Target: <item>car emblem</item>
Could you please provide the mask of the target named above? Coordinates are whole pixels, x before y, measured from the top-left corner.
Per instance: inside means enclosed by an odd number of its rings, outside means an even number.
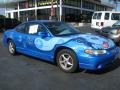
[[[105,48],[108,48],[109,46],[108,42],[103,42],[102,46]]]

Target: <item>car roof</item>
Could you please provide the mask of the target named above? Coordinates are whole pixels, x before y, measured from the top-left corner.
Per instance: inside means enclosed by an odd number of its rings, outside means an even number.
[[[61,21],[51,20],[34,20],[32,21],[27,21],[27,23],[32,22],[44,23],[49,22],[59,22]]]

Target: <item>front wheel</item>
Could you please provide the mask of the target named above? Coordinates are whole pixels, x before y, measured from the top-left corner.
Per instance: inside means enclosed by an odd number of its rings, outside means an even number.
[[[11,40],[9,40],[8,43],[8,50],[10,54],[15,55],[16,53],[16,48],[14,42]]]
[[[58,53],[56,58],[57,62],[57,64],[60,68],[61,69],[66,72],[67,72],[71,73],[76,71],[78,67],[78,62],[76,56],[74,52],[68,49],[64,49],[59,52]]]
[[[118,45],[120,48],[120,42],[119,40]]]

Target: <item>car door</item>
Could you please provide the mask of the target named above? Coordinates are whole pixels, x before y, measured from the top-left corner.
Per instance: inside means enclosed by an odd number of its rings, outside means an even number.
[[[30,22],[32,23],[29,23],[27,30],[28,28],[27,32],[28,30],[28,34],[26,38],[26,44],[27,48],[26,46],[28,52],[27,53],[27,54],[40,58],[45,59],[49,59],[46,57],[49,57],[49,53],[48,55],[47,51],[40,50],[40,45],[43,43],[39,42],[41,41],[37,39],[42,39],[42,40],[50,38],[51,37],[43,37],[39,35],[38,34],[38,33],[48,31],[46,29],[42,24],[34,22]],[[36,43],[40,43],[39,44],[38,48],[35,43],[36,41],[37,40],[39,41]]]
[[[23,23],[25,24],[22,24],[16,27],[15,30],[15,36],[14,34],[15,41],[14,39],[17,51],[21,52],[25,52],[26,50],[26,40],[25,40],[27,36],[28,33],[27,28],[27,23]]]

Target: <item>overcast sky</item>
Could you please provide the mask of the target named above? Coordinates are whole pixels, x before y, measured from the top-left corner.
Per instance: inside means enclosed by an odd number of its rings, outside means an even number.
[[[0,0],[0,3],[5,3],[6,1],[6,3],[19,1],[24,1],[22,0]]]

